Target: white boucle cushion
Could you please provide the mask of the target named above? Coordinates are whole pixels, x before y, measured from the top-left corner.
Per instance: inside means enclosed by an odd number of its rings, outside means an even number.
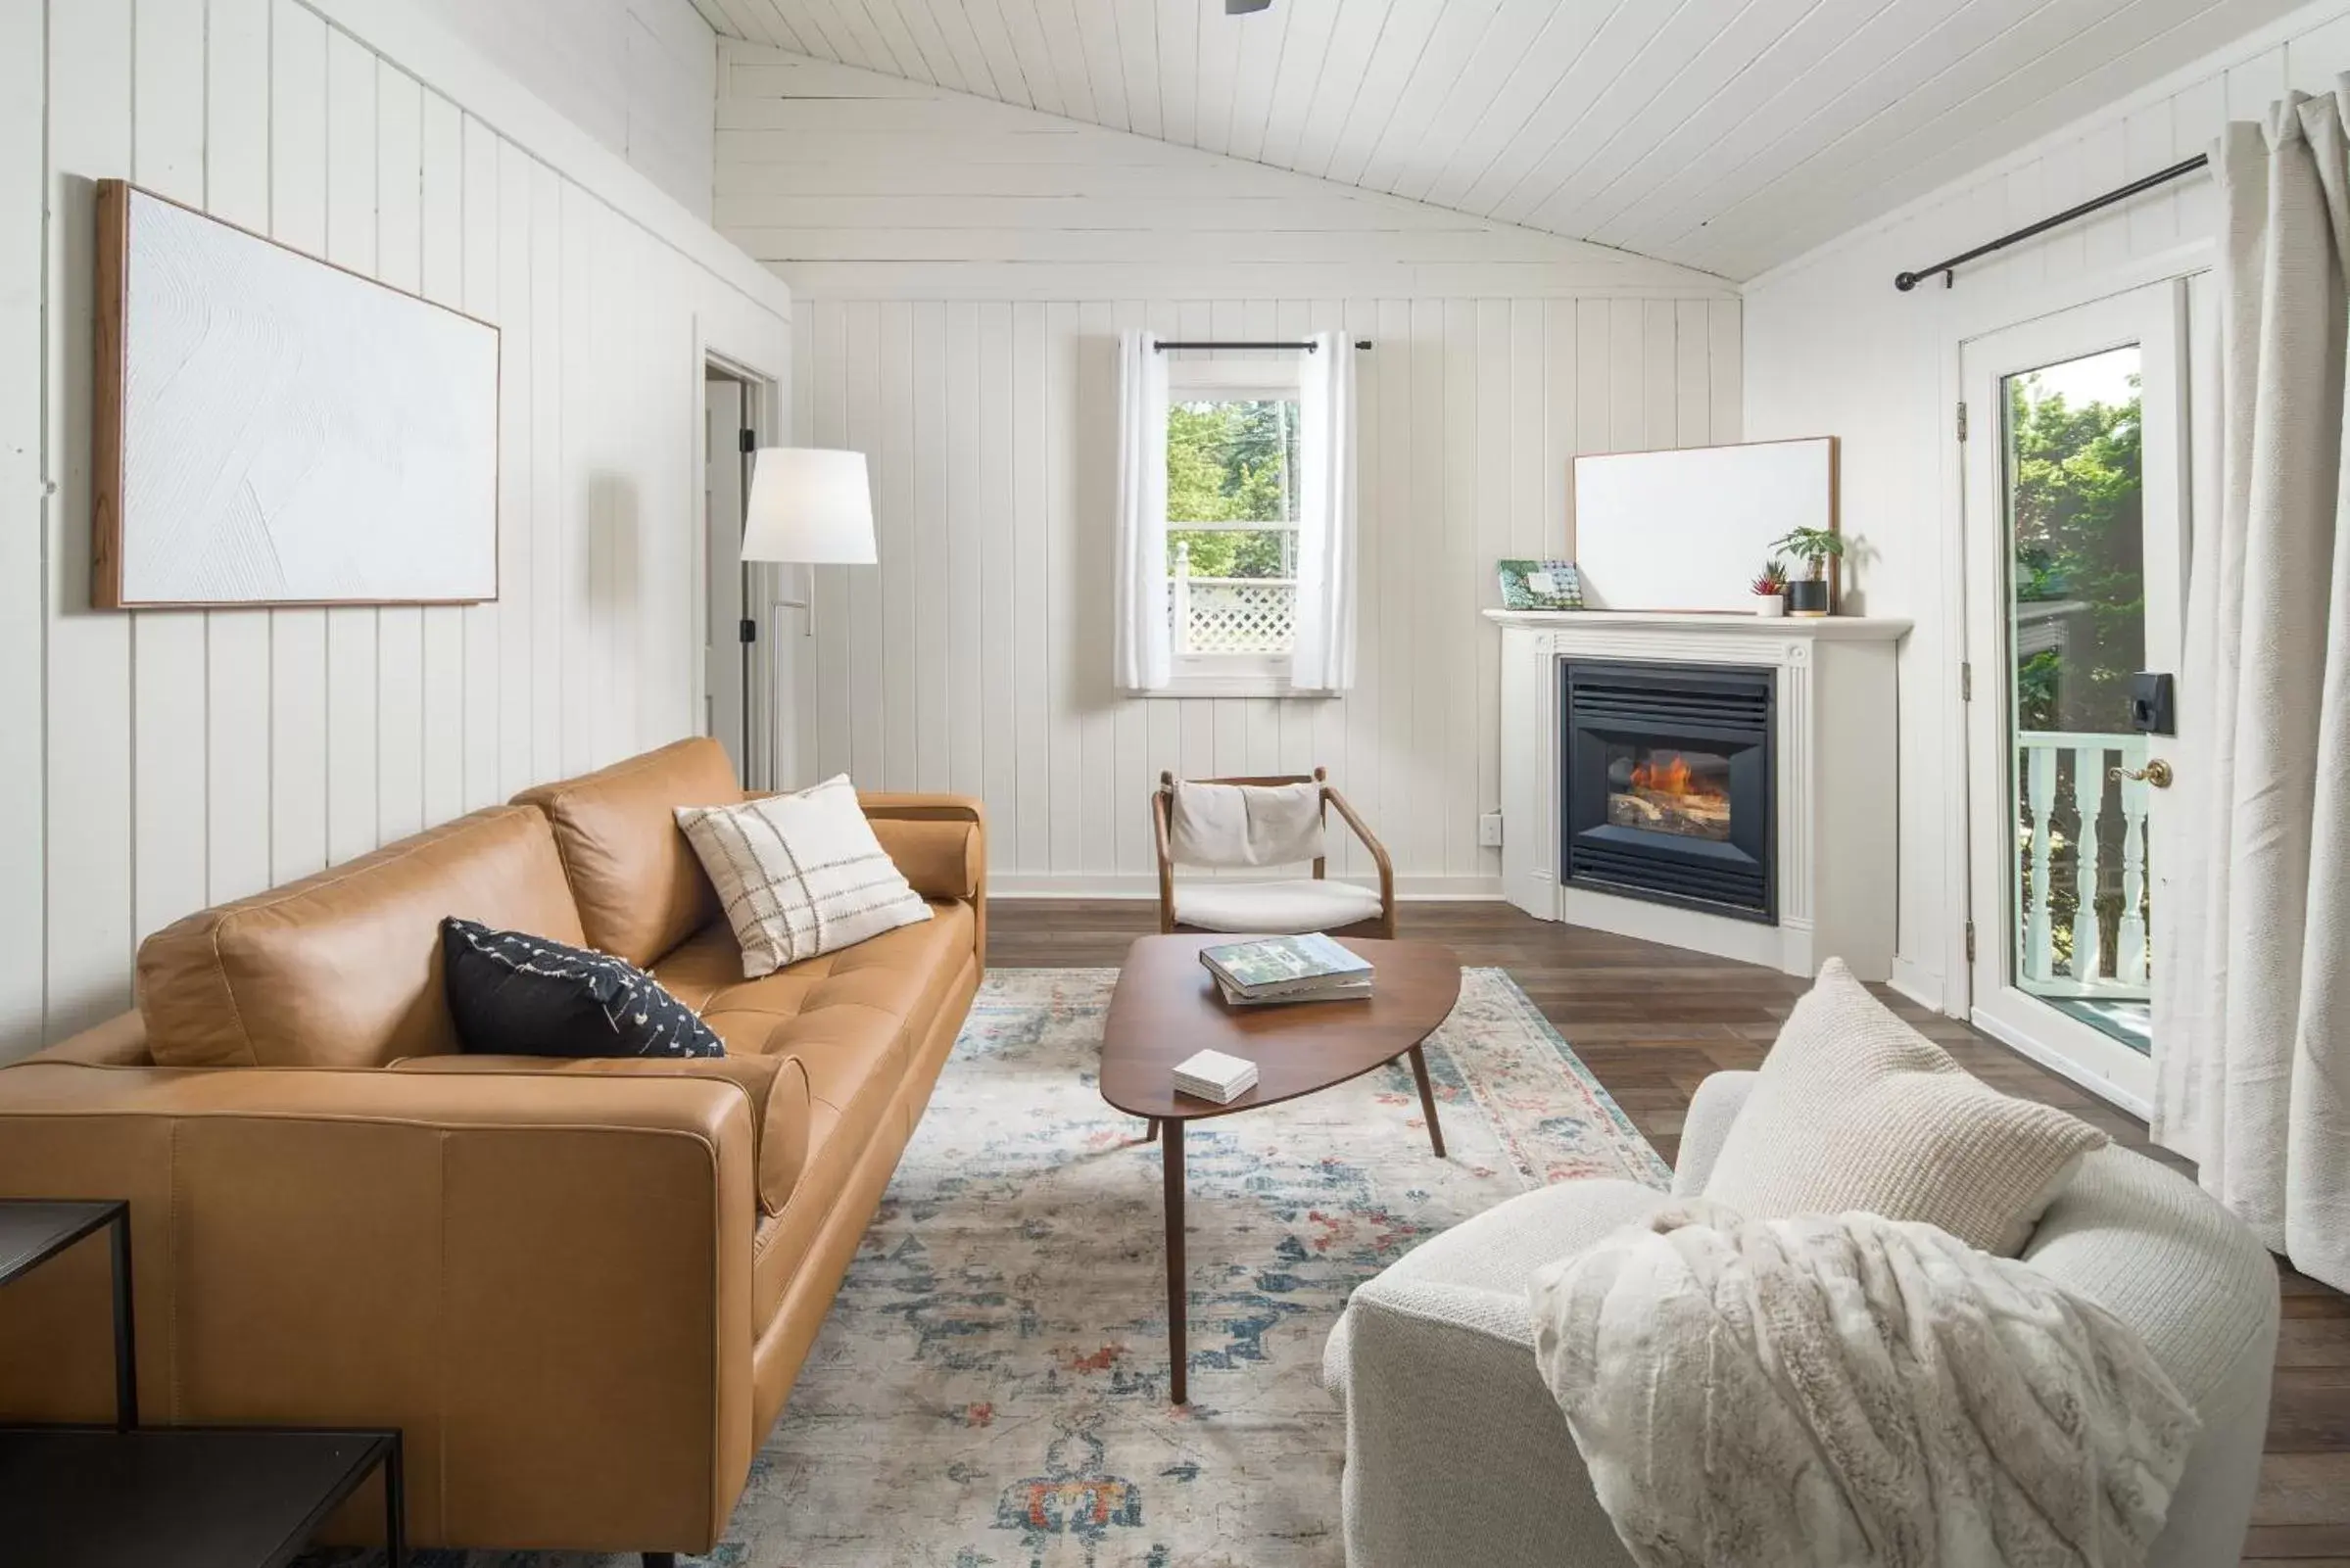
[[[1703,1195],[1756,1219],[1859,1210],[1895,1219],[1928,1222],[1996,1256],[2015,1257],[2084,1156],[2109,1142],[2105,1134],[2062,1111],[2000,1094],[1981,1082],[1868,993],[1840,959],[1831,959],[1782,1029],[1704,1183]]]
[[[891,928],[932,919],[932,912],[881,846],[858,803],[854,788],[844,774],[804,790],[724,806],[676,808],[675,816],[715,888],[743,950],[744,977],[755,978],[786,966],[855,944]]]
[[[1301,879],[1278,881],[1210,880],[1177,881],[1173,899],[1177,924],[1214,931],[1294,934],[1332,929],[1378,917],[1382,908],[1378,892],[1358,885],[1327,879]]]

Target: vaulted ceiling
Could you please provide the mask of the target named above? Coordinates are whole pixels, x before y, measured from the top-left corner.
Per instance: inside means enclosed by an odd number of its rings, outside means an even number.
[[[1648,255],[1743,280],[2142,85],[2292,9],[2297,0],[1278,0],[1256,16],[1227,17],[1220,0],[693,0],[723,34]]]

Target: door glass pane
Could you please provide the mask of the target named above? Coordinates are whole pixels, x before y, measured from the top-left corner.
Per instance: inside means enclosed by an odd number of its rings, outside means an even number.
[[[2145,738],[2128,726],[2130,678],[2144,665],[2145,603],[2140,453],[2140,350],[2134,345],[2007,376],[2002,383],[2010,700],[2012,983],[2142,1051],[2150,1044],[2146,784],[2117,776],[2145,764]]]

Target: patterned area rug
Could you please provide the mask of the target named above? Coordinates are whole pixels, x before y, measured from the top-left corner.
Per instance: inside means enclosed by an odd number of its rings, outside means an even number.
[[[1468,970],[1458,1009],[1427,1044],[1450,1158],[1432,1157],[1408,1064],[1281,1106],[1195,1124],[1186,1135],[1191,1405],[1167,1404],[1160,1152],[1096,1091],[1100,1032],[1115,970],[1010,970],[991,973],[777,1428],[756,1457],[728,1541],[704,1561],[732,1568],[935,1565],[939,1568],[1199,1568],[1203,1565],[1336,1565],[1342,1424],[1319,1379],[1324,1341],[1352,1289],[1426,1237],[1532,1186],[1590,1175],[1663,1183],[1668,1168],[1516,985],[1499,969]],[[430,1568],[546,1568],[599,1559],[422,1552]]]

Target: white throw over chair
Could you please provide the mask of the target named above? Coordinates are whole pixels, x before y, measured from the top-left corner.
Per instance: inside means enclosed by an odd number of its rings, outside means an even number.
[[[1160,893],[1160,928],[1278,934],[1319,932],[1393,939],[1396,922],[1392,865],[1388,853],[1338,790],[1328,784],[1324,768],[1310,775],[1180,781],[1165,772],[1152,800]],[[1365,846],[1378,870],[1377,890],[1326,878],[1325,820],[1333,810]],[[1293,865],[1311,861],[1311,878],[1266,881],[1230,878],[1175,879],[1175,867],[1227,870]]]

